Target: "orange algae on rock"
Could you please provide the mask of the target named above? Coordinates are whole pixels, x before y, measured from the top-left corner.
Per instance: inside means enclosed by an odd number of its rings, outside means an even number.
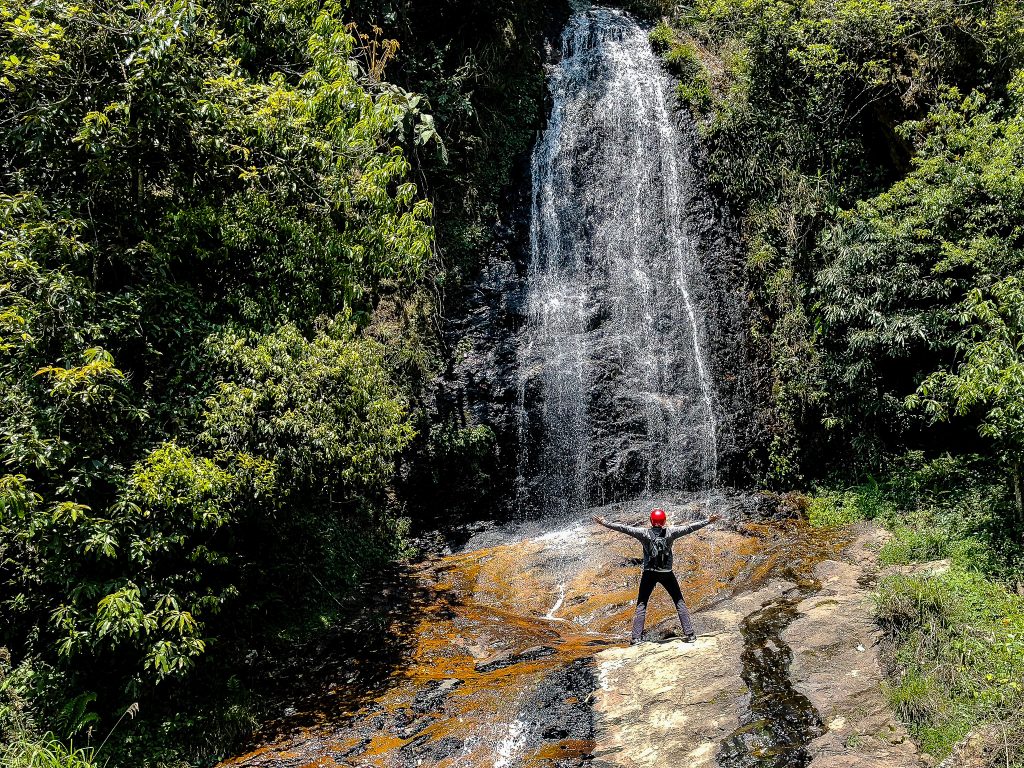
[[[338,687],[308,703],[296,721],[313,724],[289,729],[287,720],[277,724],[278,737],[265,747],[229,762],[238,766],[289,766],[342,765],[385,766],[410,764],[451,765],[550,766],[575,764],[593,749],[585,721],[589,714],[587,691],[577,690],[591,656],[603,648],[623,643],[628,634],[638,576],[639,548],[634,540],[596,526],[577,526],[565,531],[437,559],[415,566],[410,573],[420,595],[414,605],[417,615],[405,634],[406,652],[372,694]],[[814,565],[842,543],[801,523],[787,522],[768,525],[743,525],[732,531],[704,530],[676,543],[676,572],[699,629],[701,608],[721,597],[753,588],[771,579],[810,573]],[[658,590],[647,614],[650,629],[663,633],[677,621],[669,597]],[[578,721],[574,732],[536,722],[546,713],[554,720]]]

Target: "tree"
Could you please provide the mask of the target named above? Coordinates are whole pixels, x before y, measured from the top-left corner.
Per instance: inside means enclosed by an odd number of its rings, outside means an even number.
[[[957,344],[958,362],[949,370],[941,370],[931,373],[907,400],[908,407],[921,407],[936,421],[946,421],[953,415],[962,417],[978,414],[980,433],[993,441],[999,461],[1007,468],[1012,479],[1018,515],[1017,529],[1024,536],[1024,502],[1021,484],[1021,464],[1024,457],[1024,281],[1012,275],[985,289],[972,290],[964,304],[960,318],[964,328]]]
[[[386,494],[398,455],[412,439],[404,377],[396,360],[413,352],[372,341],[367,330],[381,301],[400,304],[422,288],[433,249],[432,209],[411,179],[406,147],[436,140],[419,98],[385,82],[380,60],[366,59],[339,5],[273,4],[302,37],[261,53],[239,30],[223,31],[240,9],[192,0],[139,0],[131,3],[0,0],[0,615],[0,644],[68,672],[69,688],[100,690],[110,712],[124,696],[150,693],[158,681],[183,677],[214,643],[229,647],[243,617],[284,609],[284,591],[318,581],[340,588],[351,584],[363,566],[400,551]],[[276,547],[277,562],[260,562],[269,541]],[[254,17],[272,17],[272,7],[259,5]]]

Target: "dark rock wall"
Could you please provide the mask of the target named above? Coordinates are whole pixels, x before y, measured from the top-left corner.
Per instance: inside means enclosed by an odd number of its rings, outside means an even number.
[[[495,432],[494,461],[488,481],[487,517],[530,512],[516,507],[531,496],[515,486],[520,463],[520,439],[535,447],[542,438],[532,421],[526,419],[527,433],[520,435],[524,422],[520,416],[520,356],[527,317],[527,280],[530,263],[530,167],[528,154],[517,161],[515,177],[505,196],[493,246],[484,258],[478,275],[468,286],[456,307],[449,308],[444,334],[447,348],[446,369],[434,392],[434,418],[463,427],[485,425]],[[747,486],[752,475],[757,435],[755,407],[759,397],[750,346],[748,311],[743,285],[744,266],[736,228],[723,203],[713,193],[700,170],[704,162],[692,117],[685,110],[676,113],[680,135],[681,162],[690,194],[685,205],[685,229],[694,242],[703,279],[692,285],[693,298],[702,323],[710,377],[715,391],[715,407],[719,430],[717,485],[737,487]],[[627,497],[636,490],[620,479],[631,474],[628,466],[604,466],[607,477],[599,480],[600,494],[591,503]],[[605,424],[606,437],[613,440],[616,423],[630,417],[626,412]],[[550,62],[554,65],[558,48],[549,39]],[[592,394],[594,404],[603,401],[601,392]]]

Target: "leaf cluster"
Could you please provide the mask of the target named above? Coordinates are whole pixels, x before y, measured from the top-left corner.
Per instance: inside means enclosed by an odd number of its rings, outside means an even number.
[[[359,38],[340,7],[268,2],[252,9],[252,19],[299,35],[269,47],[250,37],[239,7],[188,0],[141,0],[132,3],[1,0],[0,5],[0,619],[0,644],[38,667],[58,670],[64,696],[105,718],[183,678],[215,647],[224,655],[259,632],[316,609],[328,590],[348,589],[364,567],[403,550],[388,494],[398,457],[414,437],[403,360],[417,358],[415,335],[387,347],[371,333],[376,308],[409,301],[429,277],[434,246],[433,209],[414,181],[407,149],[438,142],[422,99],[382,79],[397,46],[387,38]]]

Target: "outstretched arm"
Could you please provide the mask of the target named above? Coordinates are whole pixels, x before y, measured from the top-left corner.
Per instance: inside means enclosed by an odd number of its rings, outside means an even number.
[[[720,515],[716,514],[707,518],[698,520],[682,526],[671,526],[667,532],[667,536],[670,540],[674,540],[678,538],[696,531],[721,519]]]
[[[603,517],[595,515],[593,521],[605,527],[631,536],[639,539],[643,537],[644,533],[644,529],[623,524],[608,521]]]

